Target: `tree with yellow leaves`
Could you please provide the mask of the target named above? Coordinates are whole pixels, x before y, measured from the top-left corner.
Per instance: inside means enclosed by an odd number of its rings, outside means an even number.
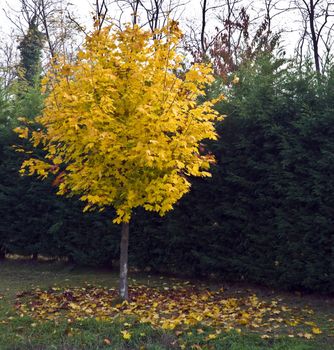
[[[88,37],[74,64],[56,63],[44,80],[44,86],[48,92],[42,114],[36,119],[42,128],[27,135],[25,127],[17,130],[23,136],[28,137],[34,146],[41,145],[45,152],[44,159],[30,158],[23,163],[21,173],[36,174],[43,178],[51,174],[57,176],[55,182],[59,187],[59,195],[78,195],[86,204],[85,210],[113,207],[116,211],[115,223],[122,223],[120,270],[120,297],[128,299],[127,274],[129,224],[133,209],[140,206],[163,215],[190,189],[189,176],[210,176],[209,167],[214,160],[212,156],[203,154],[200,142],[205,139],[215,139],[214,121],[218,114],[212,109],[214,101],[198,104],[198,98],[204,94],[206,85],[214,80],[209,66],[195,64],[184,73],[182,66],[184,58],[177,50],[181,35],[176,22],[172,22],[157,34],[145,31],[136,26],[129,26],[123,31],[114,31],[111,26],[95,32]]]

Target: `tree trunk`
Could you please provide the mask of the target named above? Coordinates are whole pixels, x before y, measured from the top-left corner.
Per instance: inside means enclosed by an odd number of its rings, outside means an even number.
[[[202,56],[205,57],[206,52],[207,48],[205,40],[205,32],[206,20],[207,4],[207,0],[204,0],[202,4],[202,19],[201,36],[201,40]]]
[[[128,300],[128,282],[127,278],[128,270],[128,255],[129,233],[129,223],[123,223],[122,226],[121,240],[120,249],[120,282],[119,289],[120,297],[125,300]]]
[[[319,75],[321,71],[320,63],[319,48],[319,46],[318,39],[316,31],[316,25],[315,21],[316,19],[316,15],[315,10],[316,4],[313,3],[313,0],[310,1],[309,18],[309,22],[311,34],[313,48],[313,52],[314,60],[316,71]]]

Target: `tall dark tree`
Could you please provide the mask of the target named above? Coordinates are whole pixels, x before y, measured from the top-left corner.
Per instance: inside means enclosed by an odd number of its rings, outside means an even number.
[[[37,17],[33,17],[31,21],[27,32],[22,39],[18,47],[20,52],[20,63],[19,67],[22,69],[22,73],[23,78],[27,81],[30,86],[34,86],[36,82],[39,78],[41,71],[41,60],[43,45],[43,35],[38,28]]]

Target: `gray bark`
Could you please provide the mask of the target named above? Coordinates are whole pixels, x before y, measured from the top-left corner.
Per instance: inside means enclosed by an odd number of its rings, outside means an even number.
[[[129,233],[129,223],[123,223],[122,226],[121,238],[120,251],[120,282],[119,289],[120,297],[125,300],[128,300],[128,255]]]

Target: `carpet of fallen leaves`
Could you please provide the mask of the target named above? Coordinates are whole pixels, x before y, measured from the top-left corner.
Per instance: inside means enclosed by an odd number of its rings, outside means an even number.
[[[225,293],[223,288],[214,290],[185,283],[181,283],[166,287],[149,287],[142,285],[137,285],[130,288],[130,302],[119,302],[117,289],[89,286],[66,289],[55,287],[46,290],[36,289],[18,294],[16,300],[16,310],[21,317],[27,315],[37,320],[56,320],[64,318],[70,322],[92,318],[99,320],[109,321],[123,319],[127,330],[124,338],[131,336],[131,322],[127,320],[132,318],[141,323],[147,323],[154,327],[173,331],[178,335],[190,328],[196,327],[198,333],[203,332],[203,327],[212,327],[217,331],[209,336],[213,338],[221,332],[233,329],[238,332],[253,331],[261,334],[262,338],[268,338],[277,334],[284,334],[290,337],[296,337],[311,338],[323,332],[312,320],[313,311],[309,308],[300,308],[288,306],[280,298],[270,299],[261,299],[253,293],[236,295],[232,297]]]

